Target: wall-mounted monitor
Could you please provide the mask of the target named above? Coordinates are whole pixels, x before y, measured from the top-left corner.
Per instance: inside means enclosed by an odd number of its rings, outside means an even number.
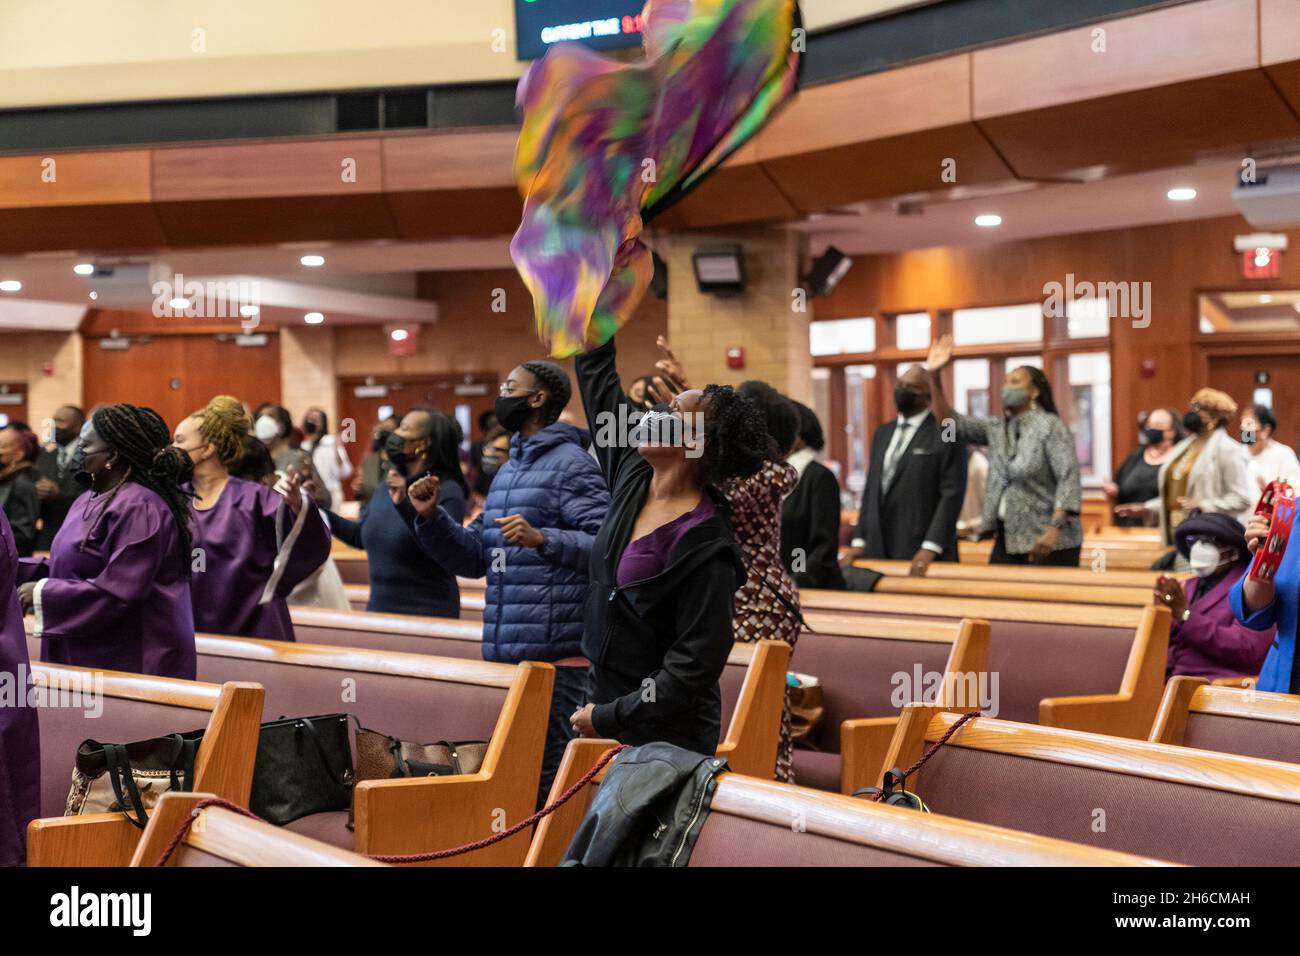
[[[580,42],[595,49],[613,49],[639,46],[641,42],[641,15],[645,0],[515,0],[517,55],[520,60],[534,59],[542,56],[551,45],[564,42]]]

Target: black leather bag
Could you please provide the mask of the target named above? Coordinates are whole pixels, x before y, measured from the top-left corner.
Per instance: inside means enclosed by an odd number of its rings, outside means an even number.
[[[349,810],[351,802],[354,774],[346,714],[332,714],[312,717],[286,718],[262,724],[260,731],[250,799],[251,811],[271,823],[282,826],[314,813]]]

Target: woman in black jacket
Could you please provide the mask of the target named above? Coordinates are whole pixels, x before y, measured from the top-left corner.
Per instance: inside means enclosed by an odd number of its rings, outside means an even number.
[[[814,411],[801,403],[794,402],[800,421],[798,438],[787,460],[799,474],[798,483],[783,503],[781,527],[781,552],[783,561],[800,588],[845,589],[845,582],[838,561],[838,551],[841,519],[839,483],[834,473],[815,458],[824,446],[824,434]]]
[[[641,429],[625,435],[624,427],[635,410],[621,389],[612,341],[575,359],[580,389],[600,466],[611,491],[611,504],[591,551],[591,584],[585,615],[583,652],[591,662],[591,703],[573,713],[573,730],[585,737],[609,737],[634,746],[661,740],[698,753],[712,754],[718,745],[721,723],[720,676],[733,646],[733,597],[746,578],[741,552],[732,534],[726,502],[716,486],[728,478],[754,475],[771,450],[771,440],[759,410],[729,387],[713,385],[676,394],[670,406],[656,406]]]

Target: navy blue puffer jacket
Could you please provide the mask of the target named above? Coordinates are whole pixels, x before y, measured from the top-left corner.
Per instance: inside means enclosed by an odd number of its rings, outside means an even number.
[[[580,655],[585,601],[589,580],[589,558],[593,540],[609,508],[609,494],[596,461],[585,451],[591,440],[586,431],[558,422],[538,431],[525,442],[516,434],[511,441],[509,457],[492,481],[482,513],[469,525],[463,527],[440,508],[430,519],[416,518],[415,533],[424,550],[449,572],[466,577],[486,577],[483,653],[485,660],[512,663],[528,660],[551,661]],[[519,513],[545,537],[539,549],[507,545],[495,519]]]

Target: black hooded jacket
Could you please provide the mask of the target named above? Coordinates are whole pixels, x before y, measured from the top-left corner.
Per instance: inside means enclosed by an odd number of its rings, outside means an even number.
[[[718,745],[721,722],[721,697],[719,679],[733,645],[734,594],[746,579],[742,556],[731,529],[725,499],[713,487],[706,490],[716,504],[716,513],[684,534],[670,554],[668,566],[658,575],[620,588],[616,572],[651,484],[652,468],[627,441],[622,425],[635,410],[623,394],[616,367],[613,341],[576,359],[577,378],[599,462],[611,491],[611,504],[591,549],[591,584],[586,607],[582,651],[592,663],[593,724],[599,734],[636,746],[660,740],[697,753],[712,754]]]

